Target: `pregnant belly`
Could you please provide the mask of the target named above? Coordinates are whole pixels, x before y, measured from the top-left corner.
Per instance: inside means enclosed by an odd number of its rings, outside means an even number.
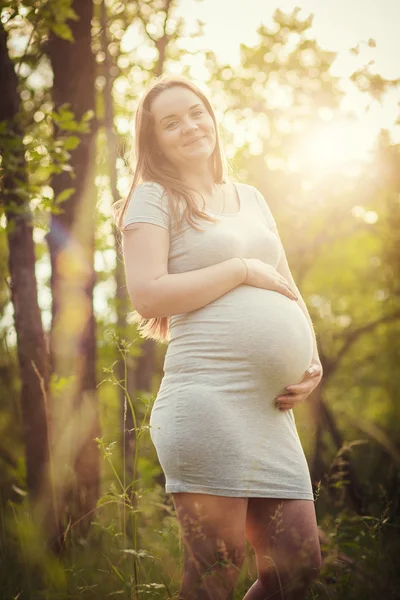
[[[260,381],[273,387],[275,391],[280,390],[283,386],[301,381],[310,363],[313,352],[313,340],[310,326],[303,312],[297,302],[278,292],[245,285],[241,285],[209,304],[195,311],[173,316],[170,321],[171,337],[165,358],[164,367],[165,374],[171,376],[175,373],[181,375],[186,373],[192,382],[196,378],[214,378],[215,384],[219,381],[226,387],[231,381],[233,386],[246,382],[247,387],[253,382],[255,387],[259,386]]]

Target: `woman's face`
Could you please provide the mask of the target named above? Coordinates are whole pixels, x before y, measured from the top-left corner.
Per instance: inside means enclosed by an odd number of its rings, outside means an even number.
[[[205,161],[210,158],[214,150],[216,142],[216,134],[213,120],[206,107],[200,97],[190,90],[182,86],[175,86],[161,92],[152,103],[151,110],[154,117],[154,133],[159,149],[171,163],[180,169],[199,161]]]

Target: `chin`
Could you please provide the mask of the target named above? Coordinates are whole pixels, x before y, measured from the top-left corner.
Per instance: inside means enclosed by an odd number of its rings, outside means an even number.
[[[191,162],[197,161],[195,162],[203,161],[205,162],[210,160],[212,153],[206,152],[208,153],[194,153],[189,157],[187,157],[187,161],[188,160]]]
[[[202,156],[207,157],[211,156],[213,149],[214,148],[209,145],[208,146],[204,145],[203,147],[191,148],[190,146],[186,148],[186,155],[194,156],[198,157]]]

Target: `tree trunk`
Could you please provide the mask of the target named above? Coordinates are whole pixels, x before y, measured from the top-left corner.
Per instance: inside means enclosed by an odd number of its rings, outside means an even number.
[[[107,8],[104,0],[100,6],[101,44],[105,57],[103,65],[103,73],[105,80],[103,95],[104,99],[104,123],[107,140],[108,156],[108,170],[113,203],[120,199],[117,187],[117,174],[116,163],[118,151],[118,136],[114,127],[114,106],[112,92],[114,78],[113,70],[117,69],[108,47],[110,41],[107,28]],[[133,476],[133,464],[135,452],[136,436],[131,411],[125,397],[124,389],[118,388],[121,425],[121,433],[120,446],[123,459],[125,478],[130,481]],[[116,296],[115,307],[117,316],[116,331],[118,337],[128,337],[126,315],[129,310],[130,302],[125,283],[123,260],[119,245],[118,232],[115,230],[115,246],[117,257],[114,274],[115,280]],[[127,355],[127,380],[125,384],[134,404],[136,385],[135,373],[131,365],[131,358]],[[117,355],[116,376],[119,381],[124,381],[125,368],[122,356]]]
[[[60,397],[53,405],[54,419],[57,424],[57,447],[55,451],[59,513],[61,520],[66,510],[72,519],[81,519],[79,530],[85,535],[92,517],[82,518],[96,507],[100,486],[100,456],[95,437],[100,436],[96,384],[96,343],[93,304],[93,291],[95,283],[94,259],[95,239],[96,191],[94,177],[96,131],[92,126],[90,133],[80,135],[80,144],[71,154],[70,164],[76,176],[71,180],[69,173],[63,172],[52,179],[55,196],[67,187],[75,187],[74,193],[61,205],[63,213],[52,216],[51,227],[48,237],[52,271],[51,278],[52,300],[51,361],[52,373],[67,380]],[[80,19],[68,22],[74,38],[73,44],[54,35],[49,39],[48,50],[54,75],[53,96],[55,107],[68,103],[78,121],[89,110],[95,110],[95,60],[91,48],[92,0],[74,0],[72,7]]]
[[[7,221],[8,263],[10,278],[11,301],[14,309],[14,321],[17,339],[17,350],[21,382],[20,404],[24,436],[27,482],[27,489],[31,500],[39,500],[48,457],[48,428],[46,412],[46,401],[49,385],[49,365],[47,349],[37,294],[37,283],[35,275],[35,255],[32,219],[28,204],[24,197],[14,191],[26,178],[24,158],[24,149],[22,143],[12,152],[13,164],[18,160],[19,168],[18,173],[7,167],[10,152],[5,145],[1,150],[4,170],[2,200]],[[12,62],[8,54],[6,33],[0,21],[0,70],[4,78],[4,85],[0,97],[0,121],[7,121],[14,140],[22,140],[23,134],[17,118],[20,108],[20,102],[17,87],[17,79]]]

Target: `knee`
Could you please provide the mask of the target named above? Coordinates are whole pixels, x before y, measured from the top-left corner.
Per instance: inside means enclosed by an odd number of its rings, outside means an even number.
[[[314,580],[316,580],[320,572],[321,564],[316,560],[302,566],[288,573],[287,577],[289,588],[293,588],[294,590],[299,589],[299,590],[308,589]]]
[[[217,548],[215,552],[215,556],[218,563],[232,569],[232,571],[239,571],[243,564],[245,556],[245,544],[241,543],[228,547],[222,542]]]
[[[184,564],[187,570],[195,567],[198,573],[204,572],[209,570],[214,571],[223,572],[225,576],[234,579],[239,572],[243,564],[245,556],[245,543],[241,542],[229,543],[222,539],[218,539],[211,542],[209,539],[209,544],[187,547],[184,555]]]
[[[306,572],[307,572],[310,579],[315,579],[319,575],[322,565],[322,557],[321,552],[319,544],[313,552],[309,555],[308,560],[305,565]]]
[[[303,567],[303,570],[300,570],[300,579],[303,579],[306,583],[310,583],[315,580],[316,580],[319,575],[321,568],[321,563],[319,562],[315,562]]]
[[[272,557],[264,555],[262,561],[258,560],[258,578],[263,585],[268,587],[275,578],[286,581],[295,581],[302,582],[303,585],[311,582],[317,578],[320,572],[322,564],[321,555],[317,554],[313,556],[309,556],[307,560],[292,562],[289,564],[285,559],[281,560],[277,557]]]
[[[322,564],[322,560],[321,553],[319,553],[310,563],[307,569],[308,573],[308,576],[310,580],[311,581],[317,578],[321,570]]]
[[[231,593],[236,583],[245,555],[244,549],[241,545],[227,546],[217,544],[213,544],[212,551],[210,548],[199,550],[195,549],[185,553],[184,558],[184,565],[181,592],[184,598],[186,598],[186,593],[192,593],[193,589],[198,589],[199,596],[194,597],[209,598],[215,600],[225,598]]]
[[[218,585],[221,585],[224,590],[228,591],[232,590],[236,583],[245,557],[245,549],[240,545],[217,549],[215,552],[215,557],[213,561],[213,566],[209,571],[211,578],[218,582]]]
[[[321,566],[321,553],[317,553],[306,557],[308,558],[301,561],[296,565],[291,565],[290,572],[294,574],[295,577],[306,582],[310,582],[317,578],[320,572]]]

